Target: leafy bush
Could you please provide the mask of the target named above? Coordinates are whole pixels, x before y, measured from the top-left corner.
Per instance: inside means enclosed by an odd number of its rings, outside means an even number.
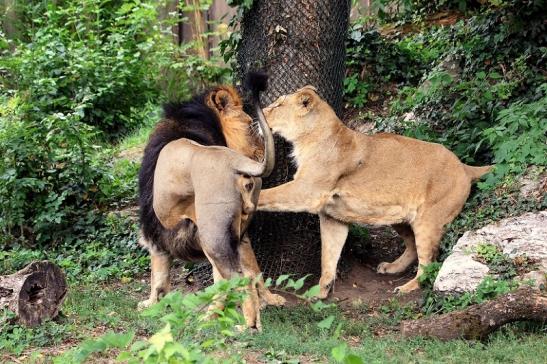
[[[25,42],[15,41],[15,51],[1,64],[7,72],[6,83],[9,88],[19,90],[19,95],[28,106],[23,117],[39,122],[55,114],[70,115],[71,123],[80,122],[96,127],[110,135],[116,135],[135,126],[135,120],[131,119],[133,108],[139,107],[158,96],[155,84],[156,67],[149,55],[154,51],[154,44],[160,40],[160,33],[153,30],[157,15],[153,5],[148,2],[105,3],[98,0],[75,1],[67,0],[58,4],[54,2],[36,3],[24,7],[25,14],[30,21],[25,35],[29,40]]]
[[[346,59],[347,75],[344,81],[344,95],[353,107],[363,107],[369,98],[369,92],[375,91],[370,95],[371,99],[378,98],[378,94],[386,91],[386,87],[390,82],[401,83],[415,82],[421,78],[426,66],[424,60],[420,58],[420,53],[413,50],[408,43],[396,43],[385,40],[375,28],[369,28],[360,22],[356,22],[351,26],[346,42]]]
[[[58,245],[49,249],[30,249],[17,246],[10,250],[0,251],[0,275],[10,274],[24,267],[32,261],[47,259],[57,264],[62,268],[70,282],[99,282],[114,279],[124,279],[143,272],[149,267],[149,258],[145,251],[136,244],[138,227],[135,221],[112,212],[99,220],[97,228],[92,230],[88,225],[83,226],[79,237],[74,232]]]
[[[104,183],[111,174],[98,152],[102,147],[100,142],[104,137],[113,138],[141,122],[136,111],[158,95],[153,75],[157,73],[149,55],[159,37],[159,31],[153,31],[156,14],[154,7],[147,2],[106,3],[97,0],[75,1],[71,0],[57,3],[47,2],[30,3],[22,8],[22,17],[30,22],[21,39],[9,40],[15,50],[6,49],[0,65],[6,75],[3,79],[4,89],[0,111],[0,217],[0,231],[10,245],[14,245],[13,238],[18,239],[27,244],[56,245],[67,238],[80,239],[92,225],[101,223],[101,214],[94,210],[118,187],[112,185],[108,191]]]
[[[90,126],[82,122],[76,113],[65,114],[60,112],[34,119],[30,114],[32,107],[16,98],[8,101],[9,108],[0,109],[0,182],[0,229],[7,238],[12,237],[20,238],[34,243],[55,242],[63,238],[67,231],[72,230],[74,222],[80,223],[85,214],[93,205],[93,200],[98,192],[96,186],[105,171],[100,163],[92,157],[97,146],[93,141],[96,131]],[[33,115],[38,115],[39,111],[32,111]]]
[[[547,166],[547,145],[545,141],[547,133],[547,126],[545,122],[545,116],[547,112],[547,83],[543,83],[538,90],[544,94],[538,101],[526,103],[522,102],[516,102],[506,109],[499,111],[496,125],[483,131],[484,136],[493,149],[494,160],[496,164],[495,173],[490,175],[485,184],[493,185],[508,174],[522,174],[529,165]]]

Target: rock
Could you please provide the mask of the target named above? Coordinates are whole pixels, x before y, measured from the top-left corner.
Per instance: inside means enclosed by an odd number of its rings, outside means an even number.
[[[462,252],[458,252],[450,255],[444,262],[434,283],[434,290],[439,292],[448,293],[462,293],[475,290],[476,288],[484,278],[489,271],[488,266],[472,259],[472,255],[468,255]]]
[[[538,261],[539,274],[545,274],[547,270],[547,211],[531,213],[526,213],[520,216],[508,218],[474,231],[468,231],[460,238],[454,247],[451,255],[446,259],[441,268],[434,284],[434,290],[440,293],[461,293],[474,290],[489,272],[489,268],[484,264],[473,259],[474,251],[479,244],[490,244],[495,245],[505,254],[512,258],[523,255]]]
[[[543,290],[547,287],[546,283],[547,283],[546,273],[541,271],[533,271],[525,274],[521,277],[519,277],[519,281],[520,281],[525,284],[531,283],[531,287],[538,290]]]
[[[524,197],[539,200],[544,197],[547,193],[547,171],[545,168],[537,166],[530,166],[527,170],[523,176],[519,179],[520,189],[520,194]]]

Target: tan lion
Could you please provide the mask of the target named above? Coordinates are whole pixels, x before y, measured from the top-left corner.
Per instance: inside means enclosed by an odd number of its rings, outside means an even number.
[[[243,103],[237,91],[229,86],[219,86],[187,102],[165,105],[164,118],[155,128],[146,146],[139,176],[139,195],[141,230],[140,242],[151,254],[151,291],[149,299],[140,303],[139,307],[146,307],[157,302],[159,298],[170,290],[169,273],[172,258],[190,261],[207,259],[212,263],[214,280],[227,279],[241,274],[252,279],[249,296],[243,303],[243,313],[248,327],[260,329],[259,297],[268,304],[284,304],[284,298],[269,292],[258,277],[260,271],[248,237],[245,232],[256,207],[261,186],[261,177],[269,175],[274,166],[274,146],[272,136],[258,104],[259,92],[266,88],[266,76],[254,73],[249,80],[259,117],[259,124],[264,136],[264,153],[260,139],[251,132],[251,118],[243,110]]]
[[[461,210],[470,192],[471,183],[489,171],[491,167],[472,167],[464,164],[450,151],[442,145],[391,134],[364,135],[347,128],[337,117],[329,105],[319,97],[313,87],[307,86],[293,93],[281,97],[264,110],[267,122],[273,131],[291,142],[294,148],[292,156],[298,168],[293,181],[261,192],[258,209],[265,211],[306,212],[319,214],[322,245],[322,272],[320,282],[320,298],[326,298],[336,277],[336,267],[347,236],[349,223],[377,225],[391,225],[403,239],[406,248],[403,254],[392,263],[384,262],[378,265],[378,273],[400,273],[418,259],[419,266],[416,278],[395,289],[401,292],[408,292],[419,288],[417,277],[422,273],[422,266],[431,263],[436,257],[444,226],[452,221]]]

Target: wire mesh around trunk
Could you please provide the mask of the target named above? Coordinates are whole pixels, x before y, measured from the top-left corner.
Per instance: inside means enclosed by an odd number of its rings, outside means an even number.
[[[341,117],[345,53],[344,42],[349,18],[350,2],[346,0],[255,0],[251,9],[245,14],[241,27],[242,38],[237,57],[236,79],[242,80],[249,70],[264,70],[269,76],[269,88],[262,96],[262,105],[266,106],[281,95],[290,93],[308,84],[317,88],[318,92],[334,109]],[[316,278],[320,276],[321,248],[318,217],[310,214],[267,213],[257,212],[254,217],[250,229],[251,238],[258,262],[265,276],[275,278],[282,274],[292,274],[300,276],[310,273]],[[263,188],[270,188],[292,180],[295,169],[290,160],[292,146],[276,136],[276,167],[271,176],[263,181]],[[210,283],[210,270],[201,265],[193,270],[198,282]]]

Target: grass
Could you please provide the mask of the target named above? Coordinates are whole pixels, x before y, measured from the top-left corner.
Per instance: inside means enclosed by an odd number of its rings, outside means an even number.
[[[133,330],[138,334],[143,335],[153,333],[160,325],[140,316],[136,308],[140,293],[145,289],[145,285],[137,280],[128,284],[99,285],[95,284],[70,286],[60,316],[54,321],[50,321],[33,330],[15,325],[0,332],[0,362],[4,363],[19,357],[22,362],[29,362],[33,358],[40,362],[45,361],[50,356],[57,353],[57,347],[69,348],[86,339],[100,335],[107,331],[124,332],[128,330]]]
[[[399,303],[395,298],[375,310],[365,306],[332,307],[316,312],[304,303],[291,307],[268,307],[262,311],[263,331],[255,334],[245,333],[239,335],[229,344],[227,352],[239,354],[249,362],[280,363],[316,362],[330,362],[331,350],[343,341],[349,345],[351,351],[368,363],[540,363],[547,356],[547,338],[545,334],[545,326],[516,324],[504,327],[484,342],[457,340],[447,342],[420,338],[405,339],[396,331],[401,320],[416,317],[419,313],[416,305]],[[163,324],[159,321],[141,316],[136,309],[137,302],[148,293],[148,283],[140,280],[132,280],[128,282],[111,282],[107,284],[76,284],[71,286],[60,316],[56,321],[47,323],[36,329],[28,329],[16,326],[0,332],[0,362],[49,363],[55,356],[76,346],[84,340],[102,335],[108,331],[123,333],[134,331],[138,337],[148,337],[158,330]],[[317,324],[330,315],[335,318],[330,328],[320,328]],[[105,359],[113,358],[115,354],[93,358],[90,362],[100,362]]]
[[[123,138],[120,143],[116,146],[116,150],[119,152],[131,150],[135,148],[143,147],[146,143],[152,129],[156,123],[160,120],[161,114],[160,108],[156,105],[148,105],[142,113],[144,123],[130,134]]]

